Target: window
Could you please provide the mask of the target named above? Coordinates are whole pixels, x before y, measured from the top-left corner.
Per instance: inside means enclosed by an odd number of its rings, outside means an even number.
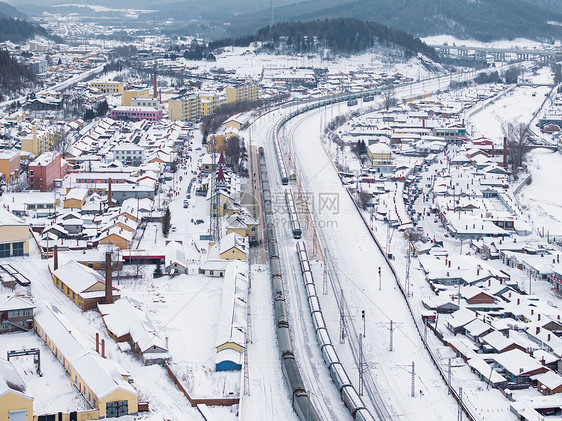
[[[11,244],[9,243],[3,243],[5,244],[0,244],[0,257],[9,257],[10,255],[10,248]]]
[[[13,251],[12,255],[15,256],[23,256],[24,254],[24,243],[22,242],[15,242],[17,243],[13,243]]]
[[[106,405],[106,418],[115,417],[119,417],[124,415],[128,415],[128,401],[124,400],[123,401],[107,402]]]

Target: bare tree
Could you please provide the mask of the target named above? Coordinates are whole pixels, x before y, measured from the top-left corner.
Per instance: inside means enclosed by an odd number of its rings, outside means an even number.
[[[69,151],[72,145],[72,138],[69,133],[66,129],[61,129],[52,145],[51,150],[55,151],[60,153],[62,157]]]
[[[507,142],[507,152],[509,161],[511,165],[512,174],[516,175],[523,164],[526,153],[529,151],[530,135],[530,131],[528,125],[524,123],[516,123],[510,122],[502,125],[502,130]]]
[[[396,105],[397,101],[395,95],[395,90],[393,82],[388,79],[383,85],[381,90],[381,94],[383,99],[383,104],[385,109],[388,110]]]

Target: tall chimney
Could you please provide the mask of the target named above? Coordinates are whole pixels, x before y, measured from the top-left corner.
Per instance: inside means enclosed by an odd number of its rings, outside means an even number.
[[[154,99],[158,99],[157,84],[157,77],[156,68],[154,69],[153,78],[153,97]]]
[[[53,264],[54,270],[55,272],[58,268],[58,246],[56,245],[54,245],[54,260]],[[47,251],[47,256],[48,254],[48,249]]]
[[[98,353],[98,355],[100,351],[99,348],[99,332],[96,332],[96,353]]]
[[[112,304],[113,302],[112,287],[112,270],[111,253],[107,251],[106,256],[106,270],[105,293],[105,304]]]
[[[112,207],[113,203],[112,202],[112,192],[111,188],[112,184],[112,180],[110,177],[108,180],[108,207]]]
[[[506,171],[508,166],[507,159],[507,140],[505,136],[503,139],[503,166]]]
[[[106,357],[105,354],[105,341],[103,338],[101,341],[101,355],[104,359]]]

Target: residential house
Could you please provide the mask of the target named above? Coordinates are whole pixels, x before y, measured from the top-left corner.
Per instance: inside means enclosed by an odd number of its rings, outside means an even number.
[[[12,296],[0,304],[0,333],[4,333],[23,330],[26,331],[33,328],[33,318],[35,306],[32,302],[24,298],[16,296]]]
[[[25,393],[26,389],[25,383],[17,372],[12,363],[0,358],[0,420],[5,421],[34,421],[33,410],[33,398]]]
[[[0,209],[0,257],[23,256],[27,256],[29,253],[29,224],[4,209]]]

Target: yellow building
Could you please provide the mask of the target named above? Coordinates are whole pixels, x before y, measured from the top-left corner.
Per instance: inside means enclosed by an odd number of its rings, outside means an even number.
[[[126,90],[124,91],[122,97],[122,105],[125,106],[131,106],[131,99],[137,97],[150,98],[151,96],[149,88],[144,88],[146,89]]]
[[[193,94],[181,99],[168,101],[168,106],[169,120],[174,121],[180,120],[187,121],[194,121],[213,112],[218,107],[226,103],[226,98],[216,93],[201,93],[199,94]]]
[[[112,418],[130,414],[135,415],[138,411],[138,394],[129,383],[126,374],[116,361],[110,361],[95,353],[86,351],[79,342],[72,334],[69,326],[61,321],[54,311],[47,307],[38,312],[34,319],[34,329],[36,333],[47,345],[62,365],[73,383],[93,409],[99,410],[99,418]]]
[[[99,90],[104,93],[118,94],[124,92],[124,83],[122,82],[92,82],[91,81],[90,86]]]
[[[367,149],[367,155],[371,161],[372,165],[387,165],[392,164],[393,157],[392,152],[389,146],[383,143],[376,143],[368,146]]]
[[[197,120],[200,116],[200,100],[199,96],[195,95],[190,95],[178,100],[169,100],[168,105],[169,119],[172,121],[176,121],[180,120],[187,121],[192,121]]]
[[[63,139],[65,132],[63,128],[45,130],[38,127],[33,127],[31,135],[21,140],[21,150],[38,156],[45,152],[52,150],[54,145],[59,141]]]
[[[3,209],[0,209],[0,258],[3,257],[20,256],[29,255],[29,225],[22,220],[11,213]]]
[[[95,309],[98,303],[105,303],[105,279],[97,272],[73,260],[70,260],[52,272],[53,283],[59,290],[84,311]],[[114,300],[120,297],[118,289],[112,287],[112,293]]]
[[[132,243],[134,235],[134,231],[129,231],[120,227],[115,226],[100,234],[98,238],[99,244],[110,245],[118,246],[121,250],[128,249]]]
[[[81,209],[84,205],[89,195],[88,189],[84,188],[72,188],[66,195],[64,201],[64,208],[70,208]]]
[[[209,154],[210,153],[217,152],[222,152],[226,151],[226,138],[227,138],[225,134],[213,134],[208,137],[210,138],[209,139],[207,145]]]
[[[210,114],[217,108],[222,105],[226,103],[226,97],[220,95],[215,93],[200,93],[200,104],[201,116],[205,116]]]
[[[249,102],[253,102],[259,100],[259,88],[257,83],[252,80],[248,81],[234,86],[226,87],[226,103],[244,102],[243,101]]]
[[[247,261],[247,247],[245,238],[235,233],[232,233],[227,235],[220,240],[219,249],[219,258],[225,260],[240,260]]]
[[[10,150],[6,150],[0,153],[0,172],[4,177],[4,181],[8,184],[10,184],[18,178],[20,170],[20,151],[16,149],[12,149]]]
[[[249,214],[245,213],[243,214],[233,214],[227,218],[227,223],[226,230],[227,234],[235,233],[245,238],[247,237],[250,243],[251,244],[259,242],[259,222]]]
[[[11,362],[0,359],[0,421],[33,421],[33,398],[24,393],[26,389],[25,384],[15,369]]]

